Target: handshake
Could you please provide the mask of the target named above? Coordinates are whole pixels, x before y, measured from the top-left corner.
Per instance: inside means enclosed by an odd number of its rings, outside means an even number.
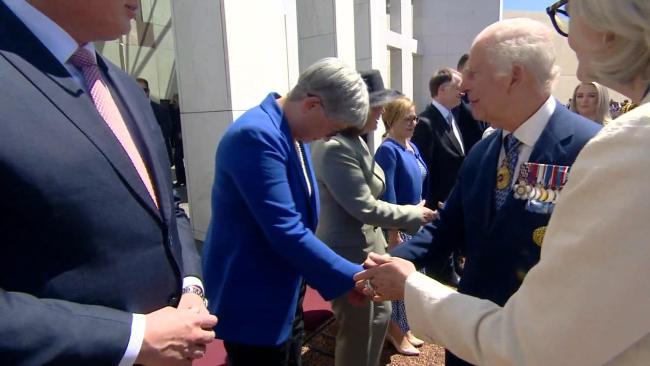
[[[410,262],[401,258],[392,257],[388,254],[381,255],[374,253],[370,253],[365,261],[363,265],[366,269],[354,275],[355,289],[350,292],[349,299],[350,303],[362,305],[368,297],[374,301],[400,300],[404,298],[404,294],[405,282],[409,275],[416,271],[415,266]]]

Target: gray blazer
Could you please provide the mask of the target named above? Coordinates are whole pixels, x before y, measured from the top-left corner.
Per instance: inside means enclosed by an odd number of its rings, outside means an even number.
[[[386,242],[381,228],[397,228],[414,233],[421,227],[421,209],[414,205],[404,206],[391,204],[377,199],[385,189],[385,178],[382,169],[375,162],[365,143],[361,138],[338,135],[327,141],[319,141],[312,144],[312,159],[319,191],[321,205],[319,222],[316,233],[318,237],[330,246],[337,253],[348,260],[360,263],[365,260],[369,252],[385,254]],[[339,323],[339,331],[336,339],[335,366],[376,366],[379,362],[391,311],[391,302],[368,302],[366,306],[356,306],[349,303],[346,295],[332,300],[332,308]]]
[[[417,206],[391,204],[377,199],[385,189],[385,177],[381,168],[374,160],[365,142],[359,137],[350,137],[338,135],[327,141],[319,141],[312,144],[312,157],[318,185],[321,205],[317,236],[335,250],[340,249],[363,248],[365,252],[372,251],[384,252],[386,244],[381,228],[399,229],[411,233],[417,232],[421,224],[421,210]],[[354,261],[364,260],[364,258],[347,258]]]

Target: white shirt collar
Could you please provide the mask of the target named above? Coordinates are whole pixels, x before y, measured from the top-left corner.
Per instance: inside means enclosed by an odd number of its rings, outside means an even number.
[[[438,111],[442,114],[445,119],[447,119],[447,117],[451,112],[449,109],[434,99],[433,98],[431,104],[438,109]]]
[[[76,51],[79,46],[77,42],[63,29],[56,23],[24,0],[0,0],[4,2],[7,6],[43,44],[54,56],[61,64],[65,64],[73,53]],[[95,57],[95,49],[93,43],[88,43],[82,46],[92,52],[93,57]]]
[[[550,96],[542,106],[528,119],[513,132],[513,135],[524,144],[530,147],[533,147],[539,138],[549,121],[551,116],[554,112],[557,104],[554,97]],[[503,130],[503,137],[507,136],[510,132]]]

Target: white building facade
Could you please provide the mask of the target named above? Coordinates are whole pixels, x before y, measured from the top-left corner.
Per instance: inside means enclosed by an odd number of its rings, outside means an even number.
[[[214,169],[214,155],[221,136],[230,123],[245,111],[256,105],[271,91],[286,93],[295,83],[301,70],[320,58],[331,56],[340,58],[358,70],[379,69],[387,86],[397,90],[414,99],[420,110],[429,102],[428,81],[434,71],[443,67],[455,67],[459,57],[468,51],[472,40],[480,30],[501,18],[503,0],[195,0],[141,0],[141,14],[133,31],[118,42],[102,44],[99,49],[116,63],[135,76],[148,78],[154,99],[169,99],[178,92],[180,101],[190,215],[196,239],[203,240],[209,224],[211,211],[210,200]],[[383,132],[381,128],[370,140],[371,147],[377,148]]]

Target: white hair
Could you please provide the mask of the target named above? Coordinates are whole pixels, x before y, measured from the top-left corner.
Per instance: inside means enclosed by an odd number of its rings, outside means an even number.
[[[591,62],[591,71],[595,79],[605,84],[615,83],[622,84],[628,84],[638,78],[645,81],[650,80],[650,20],[650,0],[571,0],[570,5],[570,13],[578,15],[592,28],[614,37],[608,37],[607,47],[603,47],[602,53],[598,59]]]
[[[554,83],[560,73],[560,69],[555,63],[556,58],[551,29],[542,23],[528,18],[513,18],[494,23],[483,30],[473,43],[483,41],[486,45],[485,49],[493,65],[502,73],[510,73],[513,65],[519,65],[529,72],[535,79],[541,90],[550,93]]]
[[[300,76],[297,85],[288,93],[288,99],[292,101],[300,100],[312,95],[320,97],[325,115],[351,127],[361,128],[365,125],[369,109],[369,96],[366,85],[358,72],[338,59],[329,57],[319,60],[307,68]]]

